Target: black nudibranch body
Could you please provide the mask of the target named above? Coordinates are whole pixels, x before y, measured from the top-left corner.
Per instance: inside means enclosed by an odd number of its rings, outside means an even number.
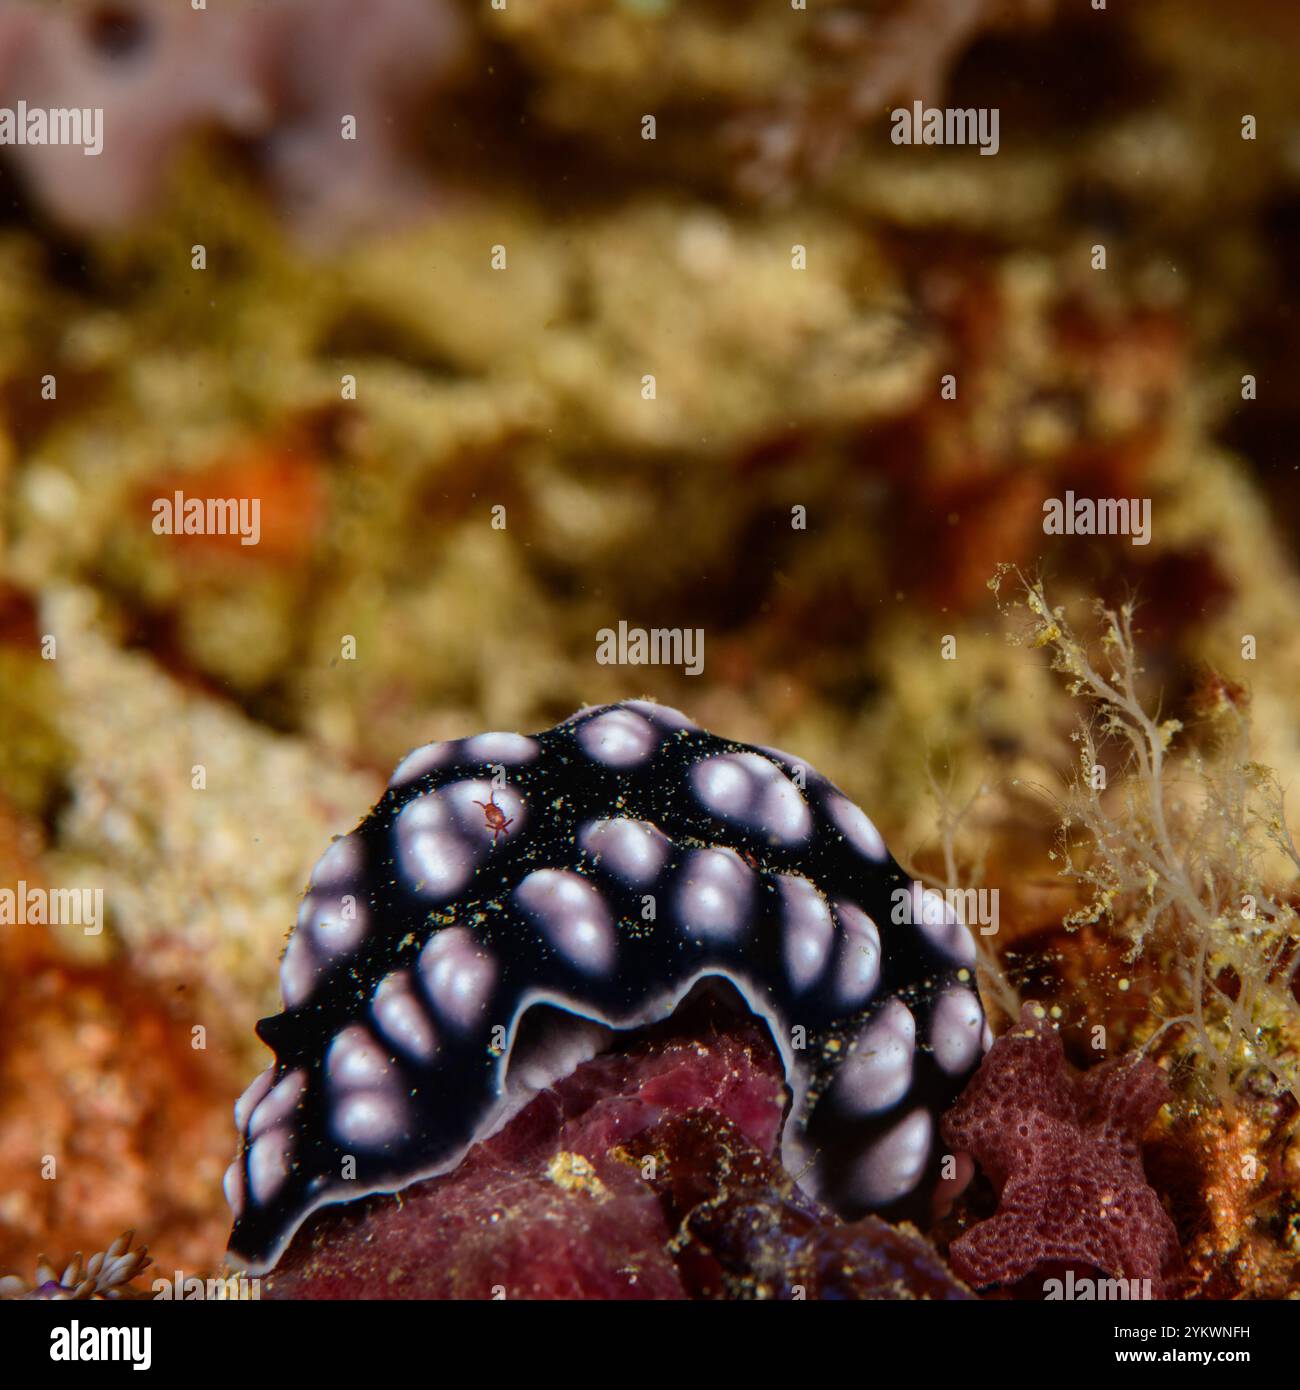
[[[976,1068],[989,1039],[974,981],[974,942],[939,895],[914,888],[865,814],[824,778],[787,754],[716,738],[668,707],[635,701],[589,709],[535,737],[495,732],[419,748],[401,763],[374,811],[318,862],[280,968],[285,1011],[258,1026],[277,1058],[235,1106],[243,1143],[225,1183],[235,1215],[230,1257],[255,1273],[270,1268],[306,1216],[322,1205],[394,1190],[453,1168],[472,1144],[497,1130],[537,1092],[596,1052],[610,1029],[635,1028],[665,1018],[702,979],[725,979],[771,1030],[793,1095],[782,1138],[784,1163],[805,1189],[849,1218],[870,1211],[927,1220],[942,1156],[937,1122]]]

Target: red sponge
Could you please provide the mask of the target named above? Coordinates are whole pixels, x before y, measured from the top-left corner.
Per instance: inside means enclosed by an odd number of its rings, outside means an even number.
[[[1068,1067],[1060,1039],[1035,1005],[1025,1005],[1019,1023],[994,1043],[968,1088],[944,1118],[941,1129],[949,1146],[970,1152],[991,1179],[1001,1200],[995,1216],[973,1227],[951,1245],[950,1260],[955,1271],[975,1287],[1014,1285],[1033,1273],[1091,1269],[1111,1278],[1150,1280],[1150,1297],[1164,1297],[1182,1259],[1174,1225],[1146,1180],[1141,1161],[1140,1139],[1170,1093],[1162,1071],[1150,1060],[1116,1059],[1076,1077]]]

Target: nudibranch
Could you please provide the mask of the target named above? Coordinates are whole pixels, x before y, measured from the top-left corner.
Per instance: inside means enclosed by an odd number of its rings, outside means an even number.
[[[850,1219],[868,1212],[927,1220],[944,1164],[937,1121],[966,1085],[990,1040],[974,979],[974,941],[942,896],[908,880],[868,817],[829,781],[789,754],[713,736],[667,706],[636,700],[588,709],[536,736],[492,732],[418,748],[399,764],[381,800],[353,832],[335,841],[317,864],[280,966],[284,1011],[257,1026],[276,1058],[235,1106],[242,1145],[225,1183],[235,1217],[229,1257],[254,1274],[271,1268],[304,1219],[320,1206],[399,1189],[454,1168],[472,1144],[496,1132],[538,1092],[594,1054],[613,1034],[663,1020],[694,990],[722,980],[768,1028],[783,1060],[789,1093],[781,1157],[802,1188]]]

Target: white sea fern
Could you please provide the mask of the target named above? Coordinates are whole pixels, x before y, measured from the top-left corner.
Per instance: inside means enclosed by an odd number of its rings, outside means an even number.
[[[1159,977],[1159,997],[1174,1004],[1171,1014],[1152,1017],[1148,1048],[1171,1029],[1185,1030],[1220,1103],[1232,1114],[1244,1089],[1263,1081],[1300,1099],[1300,1008],[1292,989],[1300,958],[1300,918],[1292,901],[1300,860],[1286,817],[1283,791],[1275,774],[1249,758],[1250,722],[1245,692],[1220,678],[1208,682],[1205,740],[1194,746],[1177,720],[1164,719],[1143,700],[1131,602],[1114,609],[1095,602],[1095,658],[1059,608],[1050,605],[1042,583],[1004,566],[990,583],[993,589],[1014,572],[1029,624],[1014,639],[1043,650],[1087,709],[1073,736],[1078,744],[1077,765],[1062,800],[1056,859],[1062,875],[1075,882],[1084,901],[1064,922],[1067,927],[1099,923],[1123,941],[1129,961],[1147,963]],[[1106,752],[1119,767],[1108,781],[1094,775]]]

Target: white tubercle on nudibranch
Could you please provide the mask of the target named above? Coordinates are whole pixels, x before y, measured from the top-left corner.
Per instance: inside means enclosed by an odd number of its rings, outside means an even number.
[[[258,1026],[277,1061],[251,1085],[235,1111],[244,1142],[225,1184],[235,1215],[230,1256],[253,1273],[271,1268],[306,1216],[323,1205],[400,1189],[453,1168],[472,1144],[499,1129],[545,1079],[565,1074],[603,1038],[665,1018],[702,980],[727,980],[773,1034],[792,1094],[782,1140],[784,1163],[805,1189],[849,1218],[870,1211],[925,1220],[940,1173],[938,1122],[977,1066],[987,1039],[967,929],[905,877],[867,816],[827,780],[789,755],[716,737],[669,708],[638,700],[588,709],[536,736],[489,732],[416,750],[403,760],[373,812],[320,859],[281,966],[285,1011]],[[555,1029],[510,1071],[521,1019],[537,1003],[573,1017],[573,1029]]]

